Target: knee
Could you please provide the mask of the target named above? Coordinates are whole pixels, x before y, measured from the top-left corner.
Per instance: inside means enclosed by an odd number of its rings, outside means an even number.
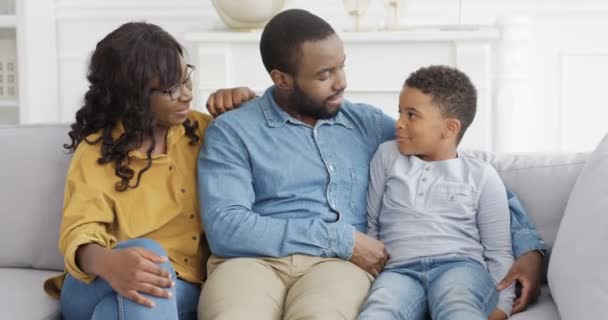
[[[115,248],[120,249],[134,247],[140,247],[145,249],[151,251],[160,256],[167,256],[166,250],[157,242],[151,239],[145,238],[135,238],[137,239],[132,239],[120,242]]]
[[[93,313],[91,317],[92,320],[101,319],[110,319],[118,317],[118,305],[117,298],[115,294],[109,294],[104,297],[95,307]]]

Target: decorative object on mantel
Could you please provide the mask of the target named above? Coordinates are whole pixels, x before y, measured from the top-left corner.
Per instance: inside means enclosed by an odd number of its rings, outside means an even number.
[[[385,29],[390,30],[399,29],[400,25],[400,15],[404,0],[384,0],[385,18]]]
[[[262,28],[266,23],[271,18],[284,8],[285,0],[211,0],[219,16],[227,27],[234,30],[243,30],[245,31]]]
[[[348,15],[354,18],[355,25],[353,29],[347,29],[347,31],[361,31],[361,27],[360,22],[362,16],[364,16],[368,9],[370,4],[370,0],[343,0],[343,4],[346,11]]]

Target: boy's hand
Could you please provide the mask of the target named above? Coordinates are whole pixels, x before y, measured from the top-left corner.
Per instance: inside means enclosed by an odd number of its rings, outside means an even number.
[[[207,110],[212,116],[216,117],[227,111],[237,108],[244,103],[256,97],[256,94],[249,87],[234,87],[236,88],[220,89],[210,94],[207,101],[206,106]]]
[[[353,253],[350,261],[375,277],[382,271],[388,259],[388,254],[384,245],[384,243],[365,234],[355,230],[355,237]]]
[[[489,315],[488,320],[506,320],[508,317],[503,311],[497,308]]]
[[[540,283],[542,268],[542,255],[537,251],[530,251],[520,256],[513,264],[504,279],[498,284],[497,289],[502,290],[508,287],[516,281],[520,283],[522,287],[521,295],[515,299],[513,306],[512,315],[525,310],[529,304],[535,300],[540,294]]]
[[[99,265],[96,271],[98,275],[109,283],[112,288],[125,297],[150,308],[154,307],[154,302],[143,295],[142,293],[146,293],[151,295],[169,299],[171,296],[171,292],[165,289],[175,285],[169,272],[158,265],[158,263],[162,263],[167,261],[167,257],[159,256],[144,248],[130,248],[109,250],[105,252],[104,256],[99,258]]]

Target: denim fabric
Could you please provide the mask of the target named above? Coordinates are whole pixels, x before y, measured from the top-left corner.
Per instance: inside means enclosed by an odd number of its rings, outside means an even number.
[[[545,245],[534,225],[530,220],[524,208],[516,194],[508,190],[507,191],[507,195],[509,207],[511,214],[511,233],[513,244],[513,255],[517,258],[527,252],[537,250],[544,254],[545,252]]]
[[[384,270],[373,283],[371,290],[359,316],[360,320],[392,319],[409,320],[424,320],[430,318],[437,320],[486,320],[495,307],[498,299],[498,293],[495,288],[496,284],[483,266],[476,261],[466,258],[424,258],[419,261]]]
[[[199,190],[203,221],[211,250],[218,257],[248,257],[257,256],[280,257],[296,254],[349,259],[352,254],[355,229],[365,233],[367,223],[366,200],[370,160],[381,142],[394,138],[394,120],[371,106],[344,101],[339,112],[332,119],[320,120],[312,127],[290,116],[274,102],[272,86],[263,96],[253,100],[236,110],[224,114],[213,121],[207,129],[199,160]]]
[[[148,319],[163,320],[196,320],[200,286],[179,279],[175,280],[175,286],[171,288],[172,298],[168,299],[160,298],[144,294],[148,298],[152,299],[156,305],[153,309],[136,303],[116,293],[104,279],[97,278],[90,284],[83,283],[68,275],[62,288],[60,300],[63,320],[79,320],[83,319],[100,320],[144,320]],[[141,247],[154,252],[159,255],[167,256],[163,248],[155,241],[147,239],[134,239],[119,243],[115,249],[131,247]],[[170,262],[165,262],[161,266],[170,271],[174,280],[175,274]]]
[[[372,157],[381,143],[395,138],[394,120],[372,106],[344,101],[340,111],[334,118],[319,121],[312,127],[290,116],[276,104],[273,97],[274,87],[270,87],[263,96],[252,100],[236,110],[223,114],[212,122],[205,133],[205,141],[199,157],[198,168],[199,197],[205,230],[212,253],[220,257],[281,257],[297,254],[350,259],[354,243],[354,229],[366,232],[366,199],[369,177],[369,165]],[[511,230],[514,247],[533,250],[541,243],[521,206]]]

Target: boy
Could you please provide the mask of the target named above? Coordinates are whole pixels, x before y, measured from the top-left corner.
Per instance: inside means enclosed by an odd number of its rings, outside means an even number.
[[[443,66],[433,66],[417,70],[406,81],[399,99],[400,117],[396,124],[397,138],[380,146],[371,163],[368,199],[368,234],[384,242],[390,257],[385,268],[375,281],[363,306],[359,319],[424,319],[429,315],[434,319],[464,320],[485,319],[506,319],[511,312],[514,295],[513,286],[497,293],[496,285],[506,274],[513,261],[511,244],[509,212],[505,188],[499,176],[492,166],[481,161],[458,154],[457,147],[476,112],[476,90],[467,76],[458,70]]]

